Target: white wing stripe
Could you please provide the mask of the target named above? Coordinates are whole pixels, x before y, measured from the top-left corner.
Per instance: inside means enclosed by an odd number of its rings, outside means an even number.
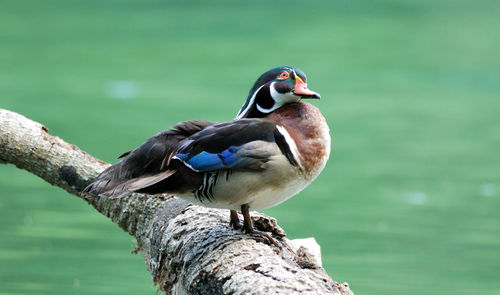
[[[280,125],[276,125],[277,130],[282,134],[286,141],[297,163],[298,163],[300,167],[302,167],[298,153],[298,149],[296,144],[295,142],[286,129],[286,128]]]

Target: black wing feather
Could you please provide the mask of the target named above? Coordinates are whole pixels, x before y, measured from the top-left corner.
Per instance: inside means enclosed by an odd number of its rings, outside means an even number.
[[[171,175],[168,171],[170,169],[166,163],[173,152],[177,150],[180,142],[195,133],[215,123],[212,122],[199,120],[193,120],[179,123],[175,125],[170,129],[159,133],[149,139],[139,147],[122,155],[123,160],[109,167],[93,180],[83,191],[90,195],[102,195],[110,197],[122,197],[142,188],[146,185],[151,185],[162,180]]]
[[[271,155],[266,147],[266,144],[258,143],[263,141],[277,145],[282,153],[286,156],[291,165],[297,166],[298,164],[284,136],[279,132],[276,122],[268,119],[257,119],[243,119],[220,123],[211,126],[189,137],[182,143],[174,158],[181,160],[186,165],[195,171],[204,172],[211,172],[230,169],[253,169],[261,170],[263,166],[262,164],[268,161]]]
[[[232,146],[241,146],[247,143],[260,140],[270,142],[274,142],[274,131],[276,128],[276,122],[266,119],[239,119],[220,123],[212,125],[193,135],[186,139],[181,145],[176,153],[190,153],[188,159],[202,152],[215,153],[219,153],[227,149]]]

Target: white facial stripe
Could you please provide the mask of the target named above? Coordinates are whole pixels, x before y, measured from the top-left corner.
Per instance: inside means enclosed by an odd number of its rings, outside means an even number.
[[[295,142],[288,132],[284,127],[280,125],[276,125],[277,130],[282,134],[286,141],[292,153],[294,158],[301,168],[302,166],[300,160],[300,159],[298,156],[298,150],[297,146]]]
[[[261,106],[257,104],[256,106],[259,111],[263,113],[269,113],[273,111],[278,108],[279,108],[279,107],[276,102],[275,102],[273,106],[271,108],[267,109],[262,108]]]
[[[240,111],[237,115],[235,119],[241,119],[250,109],[253,105],[255,100],[255,98],[257,94],[261,89],[264,85],[263,85],[257,89],[254,93],[250,100],[249,104],[247,106],[244,110],[240,110]]]

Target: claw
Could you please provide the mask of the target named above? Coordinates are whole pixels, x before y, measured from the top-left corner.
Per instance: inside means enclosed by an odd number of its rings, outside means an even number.
[[[257,230],[253,227],[253,222],[250,216],[249,212],[249,208],[248,204],[245,204],[241,206],[241,211],[242,213],[244,218],[243,223],[243,229],[245,233],[250,234],[256,235],[262,237],[272,244],[276,245],[280,250],[284,247],[274,239],[270,234]],[[232,212],[231,215],[233,215]]]
[[[245,233],[250,234],[252,234],[261,237],[265,239],[270,243],[273,244],[281,250],[283,247],[280,243],[275,240],[270,234],[257,230],[256,229],[252,227],[249,231],[247,228],[244,229]]]

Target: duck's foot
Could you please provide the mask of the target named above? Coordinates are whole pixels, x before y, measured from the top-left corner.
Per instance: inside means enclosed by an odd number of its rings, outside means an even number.
[[[282,245],[275,240],[271,235],[265,232],[261,231],[258,230],[253,227],[253,222],[250,216],[249,211],[249,205],[245,204],[241,206],[241,211],[243,215],[244,218],[243,223],[243,229],[245,233],[250,234],[256,235],[262,237],[268,241],[272,244],[276,246],[281,250],[282,249]]]
[[[236,210],[230,210],[230,226],[235,229],[237,230],[241,229],[243,225],[242,224],[239,219],[238,214]]]
[[[278,240],[282,239],[287,236],[286,235],[285,231],[280,227],[278,225],[276,219],[271,217],[258,215],[255,215],[251,217],[252,219],[253,227],[258,230],[265,232],[269,232],[272,236],[277,238]]]
[[[281,250],[283,247],[282,245],[269,234],[268,233],[257,230],[256,229],[252,227],[250,230],[246,228],[244,229],[245,233],[255,235],[261,237],[265,239],[271,244],[275,245],[277,247]]]

